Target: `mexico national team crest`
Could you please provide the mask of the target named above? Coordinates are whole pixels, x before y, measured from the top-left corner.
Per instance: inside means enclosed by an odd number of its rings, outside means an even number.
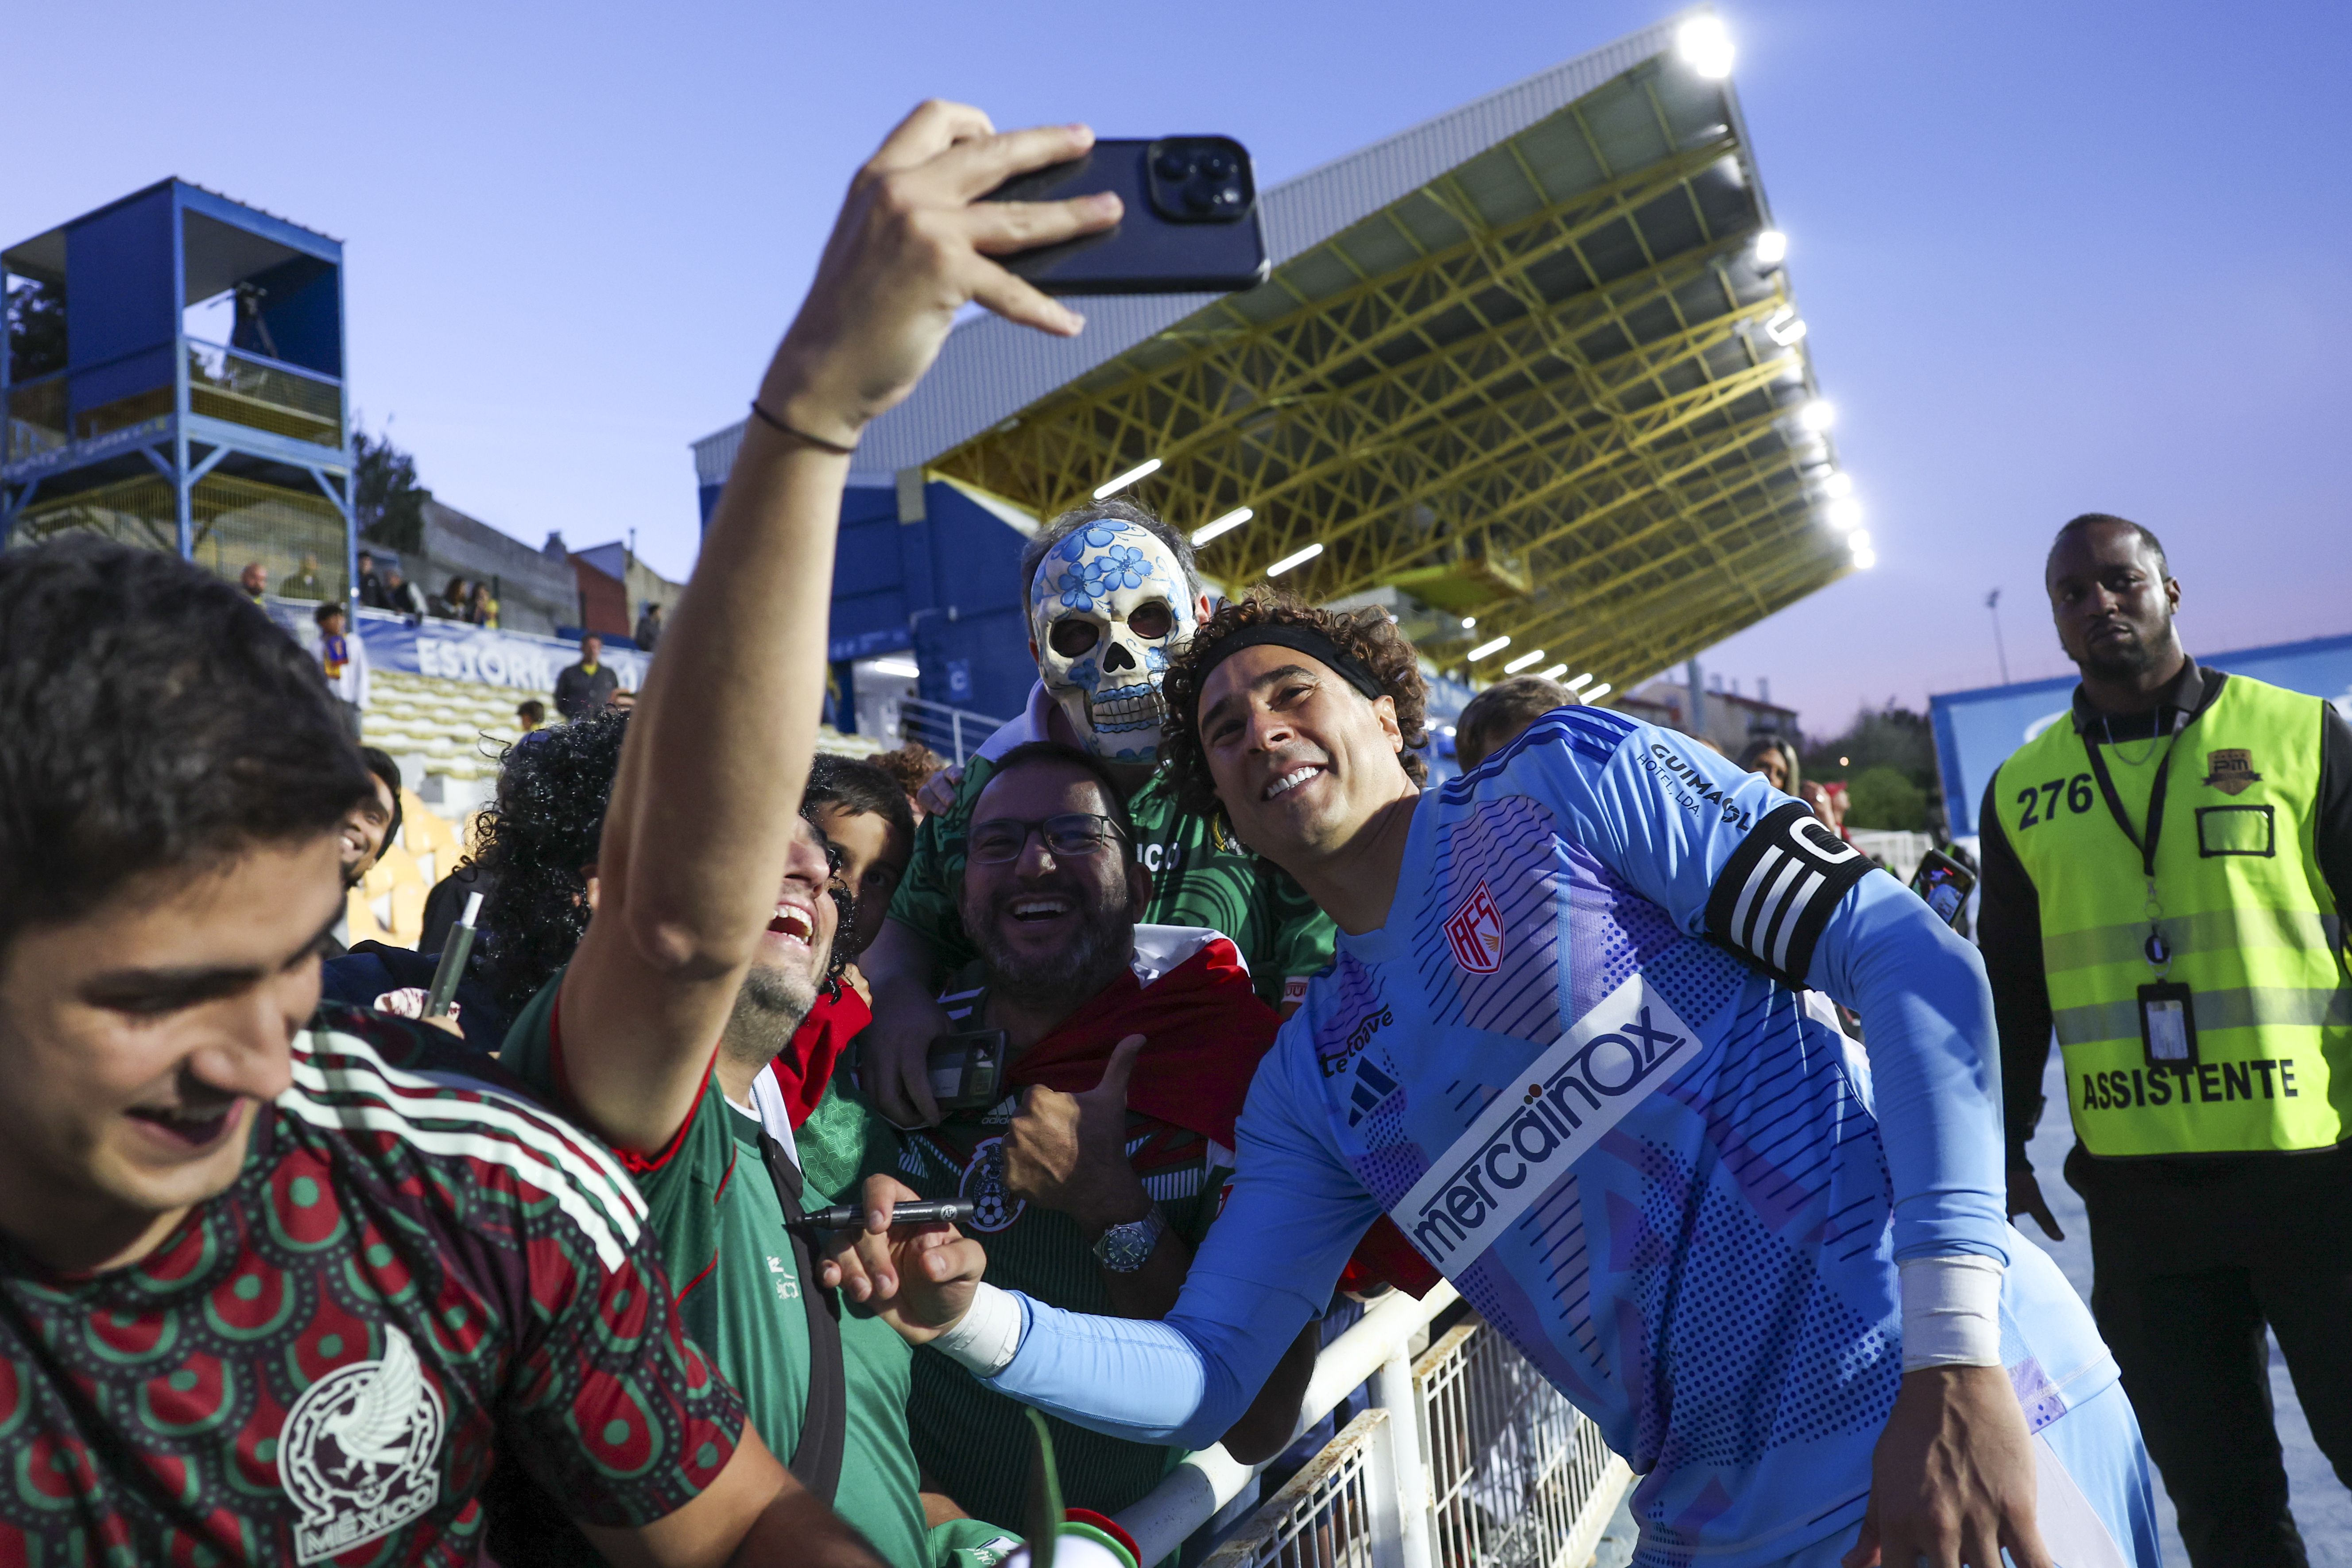
[[[1002,1137],[982,1140],[973,1150],[959,1183],[959,1195],[976,1204],[971,1228],[987,1233],[1001,1232],[1015,1221],[1025,1209],[1025,1200],[1009,1194],[1005,1184],[1005,1162]]]
[[[387,1324],[383,1357],[339,1367],[308,1388],[296,1402],[278,1435],[278,1464],[282,1483],[299,1509],[295,1561],[302,1564],[321,1561],[400,1529],[428,1511],[437,1500],[445,1415],[438,1394],[425,1378],[413,1344],[397,1327]]]
[[[2263,775],[2254,771],[2250,751],[2242,749],[2223,749],[2209,752],[2209,773],[2202,783],[2234,797],[2255,783],[2262,782]]]
[[[1493,973],[1499,966],[1505,941],[1503,919],[1483,879],[1444,923],[1444,931],[1455,960],[1462,968],[1475,973]]]

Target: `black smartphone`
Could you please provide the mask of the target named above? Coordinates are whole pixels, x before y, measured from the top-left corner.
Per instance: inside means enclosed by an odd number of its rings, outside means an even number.
[[[1245,147],[1231,137],[1203,135],[1097,141],[1085,156],[1011,179],[983,199],[1007,201],[1052,201],[1114,191],[1125,204],[1121,222],[1106,232],[999,258],[1009,269],[1052,294],[1228,292],[1265,282],[1270,268],[1251,160]]]
[[[1956,924],[1978,879],[1974,873],[1944,852],[1931,849],[1925,856],[1909,884],[1947,924]]]
[[[939,1108],[944,1112],[989,1110],[1002,1098],[1003,1072],[1009,1054],[1007,1032],[1003,1029],[962,1030],[935,1038],[928,1049],[926,1066],[929,1081]]]

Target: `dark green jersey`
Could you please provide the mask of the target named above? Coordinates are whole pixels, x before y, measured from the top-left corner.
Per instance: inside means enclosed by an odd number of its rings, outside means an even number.
[[[779,1196],[761,1154],[758,1120],[730,1104],[713,1075],[688,1123],[667,1149],[653,1159],[624,1157],[646,1199],[687,1330],[742,1394],[753,1425],[779,1460],[789,1459],[799,1441],[809,1384],[809,1344],[805,1306]],[[864,1532],[892,1568],[933,1568],[959,1555],[969,1565],[993,1562],[1002,1551],[964,1553],[996,1533],[968,1521],[927,1531],[906,1415],[910,1394],[910,1352],[894,1330],[877,1318],[840,1313],[848,1417],[835,1510]],[[552,1010],[561,974],[525,1007],[509,1034],[500,1059],[539,1093],[559,1098]],[[839,1194],[810,1191],[803,1202],[822,1205]],[[835,1117],[857,1115],[855,1105],[835,1110]]]
[[[1112,1310],[1099,1268],[1076,1221],[1007,1194],[1003,1186],[1003,1135],[1019,1102],[1010,1097],[987,1113],[950,1118],[939,1127],[876,1138],[868,1159],[928,1198],[972,1197],[980,1210],[967,1228],[988,1249],[988,1281],[1073,1311],[1103,1315]],[[915,1356],[911,1423],[916,1452],[934,1481],[971,1514],[1010,1527],[1019,1526],[1027,1484],[1029,1445],[1024,1405],[982,1386],[971,1373],[935,1352]],[[1172,1231],[1197,1247],[1213,1218],[1232,1163],[1232,1152],[1196,1133],[1129,1111],[1129,1157]],[[1065,1502],[1108,1514],[1125,1508],[1147,1494],[1185,1451],[1112,1438],[1049,1417]]]
[[[1139,837],[1138,850],[1154,882],[1143,923],[1211,928],[1230,937],[1246,962],[1261,998],[1279,1006],[1287,982],[1314,974],[1330,963],[1334,940],[1333,923],[1284,870],[1247,851],[1215,822],[1178,811],[1163,774],[1154,773],[1128,801]],[[952,973],[975,956],[958,913],[971,809],[994,769],[985,757],[969,761],[950,810],[926,817],[918,831],[913,858],[890,905],[889,916],[929,939],[941,973]]]

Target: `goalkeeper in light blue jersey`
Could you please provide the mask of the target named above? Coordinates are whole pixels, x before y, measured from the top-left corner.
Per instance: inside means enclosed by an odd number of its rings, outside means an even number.
[[[1337,955],[1260,1068],[1239,1127],[1235,1184],[1174,1311],[1162,1323],[1078,1317],[984,1284],[981,1247],[944,1229],[883,1231],[892,1182],[870,1185],[871,1226],[828,1266],[852,1296],[1012,1394],[1088,1426],[1139,1440],[1204,1446],[1235,1419],[1383,1213],[1643,1475],[1634,1500],[1642,1564],[1892,1563],[1997,1568],[2005,1547],[2020,1568],[2158,1568],[2152,1492],[2137,1426],[2088,1312],[2049,1260],[2008,1226],[1991,1004],[1979,959],[1909,891],[1818,825],[1808,808],[1681,736],[1591,706],[1557,709],[1467,775],[1431,791],[1417,784],[1424,697],[1412,650],[1386,626],[1261,595],[1221,610],[1168,670],[1165,755],[1192,809],[1223,812],[1238,837],[1292,873],[1340,927]],[[1869,1035],[1865,1058],[1811,990],[1856,1008]]]

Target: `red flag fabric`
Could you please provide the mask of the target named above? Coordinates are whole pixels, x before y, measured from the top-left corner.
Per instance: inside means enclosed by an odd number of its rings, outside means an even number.
[[[1171,964],[1147,984],[1131,969],[1018,1058],[1008,1076],[1013,1086],[1040,1083],[1069,1094],[1094,1089],[1118,1041],[1130,1033],[1148,1037],[1130,1079],[1129,1105],[1142,1113],[1234,1146],[1235,1123],[1256,1068],[1278,1031],[1281,1016],[1256,996],[1244,964],[1231,940],[1205,928],[1141,927],[1138,932],[1138,965]],[[1367,1233],[1343,1273],[1340,1288],[1360,1293],[1387,1282],[1420,1300],[1439,1281],[1439,1274],[1384,1215]]]
[[[804,1123],[821,1100],[846,1044],[873,1020],[870,1008],[856,990],[845,984],[835,995],[820,990],[814,1006],[784,1050],[774,1058],[771,1070],[796,1130]]]
[[[1207,928],[1139,926],[1135,964],[1015,1059],[1007,1076],[1011,1087],[1041,1084],[1069,1094],[1095,1089],[1117,1043],[1129,1033],[1148,1037],[1129,1080],[1129,1105],[1138,1111],[1232,1147],[1237,1118],[1259,1060],[1273,1043],[1282,1019],[1255,994],[1245,964],[1231,940]],[[1137,973],[1137,965],[1153,975],[1148,984]]]

